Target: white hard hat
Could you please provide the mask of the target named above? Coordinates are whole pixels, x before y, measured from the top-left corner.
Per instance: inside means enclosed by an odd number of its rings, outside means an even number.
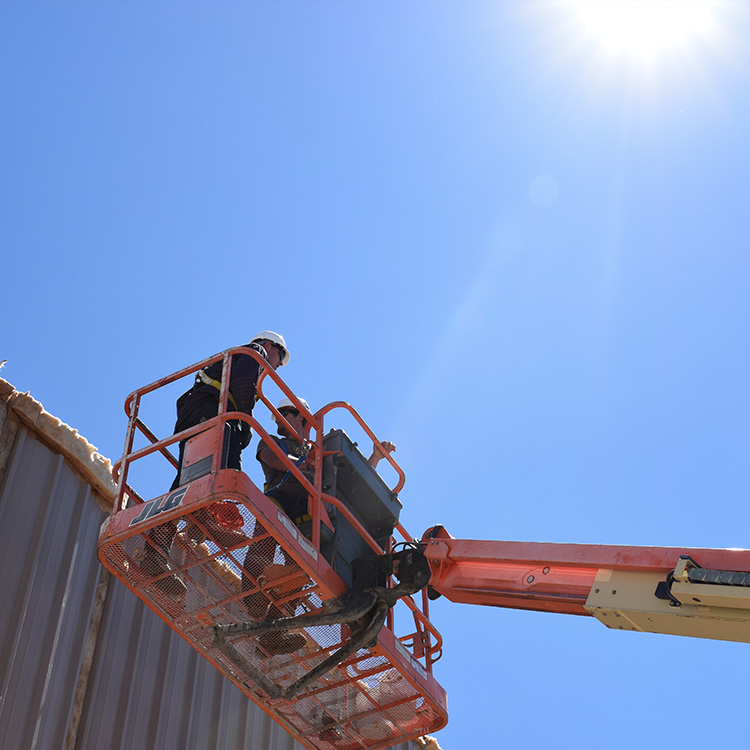
[[[289,361],[290,355],[283,336],[273,331],[261,331],[250,340],[250,343],[254,343],[263,340],[269,341],[281,348],[282,352],[281,366],[285,366]]]
[[[288,398],[283,398],[278,404],[276,408],[279,412],[283,409],[293,409],[297,410],[297,406]],[[311,411],[309,405],[304,398],[298,398],[298,401],[304,406],[307,411]],[[272,415],[273,421],[278,421],[274,415]]]

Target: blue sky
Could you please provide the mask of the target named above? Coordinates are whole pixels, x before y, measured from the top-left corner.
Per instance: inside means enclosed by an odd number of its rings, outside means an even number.
[[[644,61],[584,30],[567,2],[473,1],[12,2],[0,2],[0,232],[5,323],[0,340],[2,375],[115,459],[123,449],[125,395],[142,385],[269,328],[285,334],[293,357],[283,377],[316,408],[337,399],[350,400],[382,438],[393,440],[406,475],[403,522],[414,536],[438,522],[459,538],[748,548],[747,459],[750,441],[748,333],[750,118],[749,13],[741,2],[712,3],[714,30]],[[435,673],[449,694],[450,725],[437,736],[445,750],[484,746],[578,748],[584,738],[617,747],[744,742],[746,645],[609,631],[595,620],[439,603],[432,610],[447,645]],[[720,708],[721,722],[711,711],[683,713],[686,699],[697,696]],[[174,415],[172,402],[157,405],[157,420],[168,428]]]

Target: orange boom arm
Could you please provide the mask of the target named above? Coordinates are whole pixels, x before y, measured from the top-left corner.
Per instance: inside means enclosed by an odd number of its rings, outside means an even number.
[[[431,571],[430,587],[453,602],[570,614],[595,616],[610,627],[750,642],[750,550],[646,547],[464,540],[454,539],[440,525],[427,530],[422,540]]]

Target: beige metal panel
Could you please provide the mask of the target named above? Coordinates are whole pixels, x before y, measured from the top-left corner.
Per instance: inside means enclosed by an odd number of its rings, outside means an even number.
[[[615,629],[639,631],[743,642],[750,642],[750,614],[749,610],[723,608],[684,604],[680,607],[671,607],[669,601],[656,598],[654,594],[658,583],[664,578],[661,574],[626,571],[599,571],[585,606],[588,611],[608,627]]]
[[[740,609],[745,610],[750,609],[750,588],[727,585],[681,582],[677,580],[672,584],[671,591],[673,595],[684,604],[691,605],[699,604],[705,607],[717,608]]]

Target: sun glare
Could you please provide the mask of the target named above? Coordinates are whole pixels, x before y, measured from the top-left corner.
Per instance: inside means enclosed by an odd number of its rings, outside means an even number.
[[[585,35],[595,38],[608,53],[625,53],[637,57],[648,58],[687,44],[696,39],[709,36],[712,32],[716,3],[709,0],[573,0],[570,2]]]

